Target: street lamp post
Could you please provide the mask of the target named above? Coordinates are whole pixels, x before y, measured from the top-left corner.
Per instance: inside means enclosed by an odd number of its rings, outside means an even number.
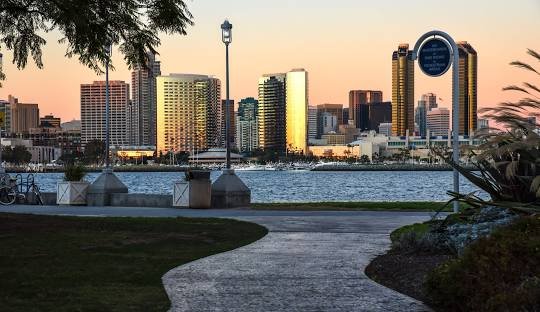
[[[110,155],[109,157],[110,151],[110,96],[109,91],[110,93],[109,86],[109,61],[111,54],[111,46],[112,45],[108,44],[104,46],[105,53],[106,51],[107,57],[105,63],[105,68],[106,90],[105,107],[105,130],[106,134],[105,143],[105,167],[104,172],[111,172],[110,165]]]
[[[225,120],[226,126],[225,132],[226,148],[226,168],[231,170],[230,149],[230,114],[229,81],[229,45],[232,41],[232,24],[227,20],[221,25],[222,33],[222,40],[225,45],[226,49],[226,97],[225,112],[226,116]]]
[[[128,189],[113,172],[110,161],[110,99],[109,76],[109,66],[112,47],[112,44],[109,43],[103,46],[103,48],[106,54],[105,67],[105,136],[105,167],[102,173],[88,188],[87,204],[94,206],[110,206],[112,194],[123,193],[128,193]]]
[[[227,20],[221,25],[222,35],[222,40],[226,48],[226,95],[225,112],[226,116],[225,120],[226,160],[226,168],[218,178],[212,185],[212,195],[211,200],[213,208],[227,208],[248,207],[251,202],[251,191],[235,173],[231,168],[230,151],[230,116],[229,71],[229,52],[228,47],[232,40],[232,24]]]

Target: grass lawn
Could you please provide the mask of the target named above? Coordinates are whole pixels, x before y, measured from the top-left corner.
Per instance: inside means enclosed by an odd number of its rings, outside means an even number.
[[[310,210],[315,211],[319,210],[342,211],[435,211],[440,209],[445,203],[443,202],[315,202],[313,203],[255,203],[251,205],[252,209],[259,210]],[[452,206],[448,205],[444,211],[452,211]]]
[[[222,219],[162,218],[86,218],[9,214],[0,213],[0,311],[167,311],[170,304],[161,282],[162,275],[172,268],[197,259],[246,245],[264,236],[268,232],[264,227],[251,223]]]

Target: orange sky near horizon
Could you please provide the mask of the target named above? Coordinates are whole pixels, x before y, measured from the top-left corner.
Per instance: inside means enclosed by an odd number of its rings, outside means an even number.
[[[507,63],[518,59],[540,68],[526,53],[527,47],[540,52],[540,0],[520,0],[511,2],[500,0],[457,0],[453,1],[417,0],[396,2],[389,0],[370,1],[342,0],[329,3],[321,0],[295,0],[264,2],[243,0],[218,1],[194,0],[187,3],[195,18],[195,25],[189,28],[187,36],[161,36],[162,44],[158,49],[162,66],[162,73],[193,73],[213,75],[224,80],[224,47],[221,41],[220,25],[227,16],[233,25],[233,41],[231,47],[231,96],[236,100],[249,96],[257,98],[257,78],[265,73],[284,72],[294,68],[304,68],[309,72],[310,106],[325,103],[348,104],[348,91],[354,89],[382,89],[385,100],[391,100],[391,55],[399,43],[408,43],[413,46],[420,35],[434,29],[446,31],[457,41],[467,40],[477,51],[479,63],[478,98],[480,107],[492,106],[501,101],[518,99],[521,95],[502,91],[502,87],[527,81],[536,82],[539,76],[511,67]],[[19,98],[20,102],[40,104],[40,115],[52,113],[66,121],[80,118],[79,84],[105,79],[79,63],[77,59],[64,58],[65,46],[57,43],[60,34],[54,31],[44,36],[47,41],[43,55],[45,67],[42,71],[31,64],[19,72],[11,62],[12,53],[0,45],[4,58],[3,67],[7,77],[0,89],[0,99],[7,99],[9,93]],[[451,71],[439,78],[426,77],[416,66],[415,95],[416,101],[423,93],[434,92],[442,99],[440,106],[451,107]],[[117,69],[109,75],[111,80],[124,80],[130,84],[130,74],[116,48],[112,60]]]

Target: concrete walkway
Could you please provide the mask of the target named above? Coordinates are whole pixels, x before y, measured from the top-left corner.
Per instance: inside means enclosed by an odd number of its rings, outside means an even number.
[[[430,311],[427,307],[418,301],[377,284],[365,276],[364,270],[371,259],[385,251],[389,246],[388,234],[397,227],[428,219],[429,215],[425,213],[385,212],[327,212],[224,210],[189,210],[146,208],[135,208],[7,206],[0,207],[0,211],[68,215],[105,216],[131,216],[162,217],[182,216],[199,217],[225,217],[254,222],[265,226],[271,231],[264,238],[252,244],[235,250],[201,259],[173,269],[164,275],[163,282],[172,304],[171,311]]]

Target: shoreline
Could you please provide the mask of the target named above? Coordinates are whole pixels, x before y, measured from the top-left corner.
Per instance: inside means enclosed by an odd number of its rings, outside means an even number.
[[[334,171],[338,172],[347,171],[451,171],[454,169],[450,166],[446,165],[395,164],[376,164],[356,165],[352,164],[348,165],[338,165],[330,164],[316,167],[311,169],[299,170],[246,170],[236,169],[234,170],[239,172],[248,171],[256,172],[269,171]],[[116,172],[184,172],[188,170],[188,167],[184,166],[146,166],[120,166],[112,168]],[[5,168],[6,173],[59,173],[64,172],[64,167],[45,167],[40,170],[32,170],[28,171],[26,167],[13,167],[9,168]],[[86,172],[99,172],[103,171],[104,167],[86,167]],[[211,171],[219,171],[222,169],[207,169]],[[469,167],[469,169],[474,169],[473,167]]]

